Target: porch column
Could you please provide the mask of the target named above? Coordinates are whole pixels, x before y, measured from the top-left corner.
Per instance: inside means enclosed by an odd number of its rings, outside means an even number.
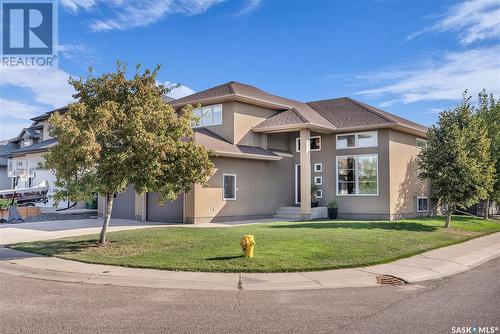
[[[310,219],[311,215],[311,167],[310,144],[310,130],[302,129],[300,132],[300,167],[301,201],[301,219]]]

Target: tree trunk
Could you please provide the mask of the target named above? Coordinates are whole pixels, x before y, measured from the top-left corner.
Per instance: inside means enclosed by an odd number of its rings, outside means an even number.
[[[488,198],[485,202],[485,208],[484,215],[484,219],[489,219],[489,215],[490,201]]]
[[[451,223],[452,215],[452,211],[448,211],[446,217],[446,219],[445,228],[449,228]]]
[[[98,243],[101,245],[104,245],[106,241],[106,232],[109,225],[112,209],[114,197],[112,193],[107,193],[106,196],[106,207],[105,211],[103,224]]]

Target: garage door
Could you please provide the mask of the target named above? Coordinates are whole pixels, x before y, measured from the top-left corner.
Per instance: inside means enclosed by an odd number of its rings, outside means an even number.
[[[133,185],[129,185],[126,192],[116,194],[116,196],[113,202],[112,214],[112,218],[129,219],[135,219],[135,189]]]
[[[172,201],[168,201],[163,205],[159,205],[158,200],[159,196],[158,193],[147,193],[147,221],[170,222],[183,222],[183,194],[179,195],[176,200]]]

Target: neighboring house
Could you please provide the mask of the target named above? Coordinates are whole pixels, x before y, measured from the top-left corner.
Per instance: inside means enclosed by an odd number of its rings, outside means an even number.
[[[270,217],[278,213],[277,217],[306,219],[324,216],[328,202],[335,199],[339,208],[339,217],[346,219],[392,219],[430,215],[434,204],[429,200],[430,188],[428,181],[419,179],[415,159],[426,138],[426,127],[346,97],[304,103],[270,94],[255,87],[235,82],[229,82],[171,102],[174,108],[179,109],[188,104],[195,106],[195,114],[200,117],[200,124],[194,126],[194,142],[214,151],[215,172],[209,180],[207,186],[195,185],[191,192],[179,195],[178,199],[161,206],[157,202],[158,194],[137,195],[132,184],[127,191],[116,196],[112,217],[157,221],[175,221],[189,223],[199,223]],[[311,185],[316,185],[319,189],[316,193],[321,208],[311,208]],[[98,203],[101,215],[104,203],[102,197]]]
[[[49,196],[53,193],[54,189],[55,175],[52,171],[40,168],[39,165],[43,160],[43,154],[47,151],[49,147],[56,144],[57,140],[51,137],[49,133],[49,128],[48,119],[51,113],[58,111],[63,112],[67,110],[65,107],[63,107],[38,116],[31,119],[33,122],[30,127],[24,128],[16,138],[9,140],[10,145],[13,145],[14,149],[12,149],[7,153],[0,153],[3,158],[9,158],[14,163],[25,164],[26,168],[34,169],[34,177],[28,179],[24,181],[19,180],[16,187],[29,187],[34,186],[40,182],[46,180],[49,184]],[[41,206],[52,207],[54,203],[51,199],[45,204],[38,204]],[[60,203],[58,207],[66,207],[68,203]],[[14,180],[10,178],[11,182]]]
[[[10,140],[4,140],[0,142],[0,190],[12,189],[13,185],[13,179],[8,177],[7,171],[7,167],[8,159],[2,156],[10,154],[10,152],[18,148],[18,145]]]

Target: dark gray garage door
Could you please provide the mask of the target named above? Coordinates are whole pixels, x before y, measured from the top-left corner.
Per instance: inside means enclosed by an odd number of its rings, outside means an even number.
[[[117,194],[115,198],[113,203],[112,214],[112,218],[131,219],[135,219],[135,189],[133,185],[129,185],[126,192],[121,193]]]
[[[168,201],[163,205],[159,205],[158,200],[159,196],[158,193],[147,193],[147,221],[170,222],[183,222],[183,194],[179,195],[177,199],[173,201]]]

